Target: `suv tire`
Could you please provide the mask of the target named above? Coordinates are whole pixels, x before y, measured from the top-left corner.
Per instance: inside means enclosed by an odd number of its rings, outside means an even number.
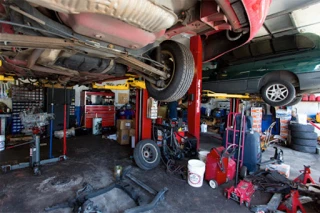
[[[296,93],[295,86],[294,88],[293,84],[285,80],[275,80],[273,81],[268,83],[264,85],[261,91],[261,95],[263,100],[268,104],[272,106],[285,106],[292,102],[294,100]]]

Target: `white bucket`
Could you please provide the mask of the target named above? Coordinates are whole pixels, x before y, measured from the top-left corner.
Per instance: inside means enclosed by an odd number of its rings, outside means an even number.
[[[205,163],[199,160],[194,160],[194,159],[188,161],[188,184],[191,186],[196,187],[200,187],[203,185],[203,181],[205,169]]]
[[[199,160],[200,160],[205,163],[206,163],[206,161],[207,155],[211,152],[207,151],[199,151],[198,158],[199,156]]]
[[[5,135],[0,135],[0,151],[3,151],[5,148]]]
[[[93,118],[92,134],[94,135],[98,135],[101,134],[102,120],[102,118]]]
[[[207,124],[203,123],[201,125],[201,132],[206,133],[207,131]]]

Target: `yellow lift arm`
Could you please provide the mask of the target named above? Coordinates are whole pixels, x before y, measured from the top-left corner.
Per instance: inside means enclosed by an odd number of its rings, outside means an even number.
[[[14,81],[14,78],[11,76],[7,76],[7,77],[3,75],[0,75],[0,81]]]
[[[129,87],[134,87],[138,89],[146,89],[145,82],[140,80],[136,80],[133,78],[128,78],[124,84],[115,85],[107,84],[102,86],[98,85],[95,83],[93,83],[92,88],[98,89],[102,89],[119,90],[128,90],[131,88]]]
[[[214,98],[225,99],[231,98],[246,99],[256,99],[258,98],[254,96],[250,96],[249,94],[234,94],[220,93],[216,93],[209,90],[203,90],[202,93],[202,97]]]

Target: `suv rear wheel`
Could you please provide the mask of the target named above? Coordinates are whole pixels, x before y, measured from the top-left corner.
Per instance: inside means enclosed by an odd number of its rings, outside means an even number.
[[[270,82],[263,86],[261,93],[262,99],[268,104],[272,106],[283,106],[287,105],[293,101],[295,97],[296,93],[295,86],[294,88],[293,84],[285,80],[275,80],[271,82]]]

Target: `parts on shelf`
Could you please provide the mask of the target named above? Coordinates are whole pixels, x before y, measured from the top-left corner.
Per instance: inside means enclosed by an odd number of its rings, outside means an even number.
[[[34,88],[33,90],[29,90],[28,88],[21,86],[13,86],[12,89],[12,134],[19,134],[24,127],[19,116],[22,111],[30,109],[34,107],[38,108],[43,109],[44,103],[44,96],[43,89],[38,87]]]

